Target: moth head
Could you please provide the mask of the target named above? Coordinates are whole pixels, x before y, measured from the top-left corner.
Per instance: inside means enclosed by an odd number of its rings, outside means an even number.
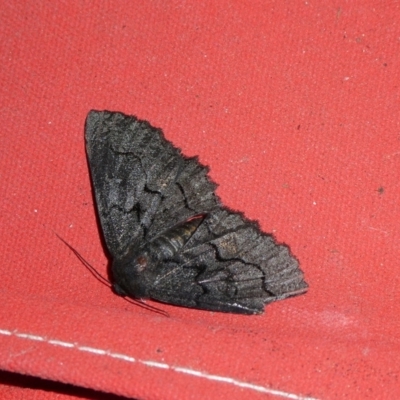
[[[147,255],[140,255],[135,258],[133,267],[136,271],[139,274],[145,271],[145,270],[148,266],[149,262]]]
[[[151,286],[152,278],[151,265],[152,263],[146,251],[139,254],[134,254],[121,260],[115,259],[112,264],[113,286],[115,293],[124,296],[128,296],[134,298],[148,298],[148,290]]]

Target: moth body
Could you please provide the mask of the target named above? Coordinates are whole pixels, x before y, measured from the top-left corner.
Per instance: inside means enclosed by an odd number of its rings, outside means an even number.
[[[143,248],[135,249],[135,245],[122,259],[115,259],[112,265],[113,283],[113,289],[117,294],[134,298],[151,298],[154,287],[164,276],[168,276],[168,261],[174,260],[174,256],[179,253],[204,219],[205,215],[198,215],[167,230],[143,246]]]

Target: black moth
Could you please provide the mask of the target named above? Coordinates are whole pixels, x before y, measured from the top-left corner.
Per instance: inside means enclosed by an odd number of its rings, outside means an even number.
[[[208,168],[201,165],[196,158],[187,158],[165,138],[161,130],[153,127],[147,122],[118,112],[90,111],[86,121],[86,146],[98,211],[106,243],[112,258],[111,269],[114,289],[117,294],[137,299],[151,299],[180,306],[209,310],[245,314],[258,314],[263,312],[265,304],[304,293],[308,288],[296,259],[291,255],[287,246],[276,244],[272,236],[261,232],[257,223],[249,221],[241,214],[224,207],[215,193],[216,186],[207,176]]]

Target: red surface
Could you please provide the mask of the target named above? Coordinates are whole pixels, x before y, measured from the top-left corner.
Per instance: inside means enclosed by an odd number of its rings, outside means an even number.
[[[192,2],[18,2],[1,1],[0,10],[1,213],[0,244],[3,265],[0,271],[0,369],[140,399],[250,399],[311,397],[323,399],[394,399],[400,397],[399,249],[400,237],[400,93],[400,4],[396,2],[352,1],[336,2],[226,1]],[[108,266],[96,219],[84,147],[83,127],[87,112],[92,108],[128,112],[163,128],[166,135],[188,155],[199,155],[202,162],[211,166],[211,177],[220,184],[218,193],[227,205],[244,211],[249,218],[258,219],[264,229],[290,245],[300,260],[311,288],[307,295],[270,305],[263,316],[250,317],[198,311],[158,304],[170,317],[165,317],[129,304],[98,283],[53,232],[57,232],[104,275]],[[15,383],[19,375],[6,374],[1,381],[0,397],[27,398],[38,391],[51,399],[61,395],[47,380],[27,390]]]

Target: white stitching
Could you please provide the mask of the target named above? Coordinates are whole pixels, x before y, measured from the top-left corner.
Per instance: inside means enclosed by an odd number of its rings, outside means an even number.
[[[136,362],[136,359],[132,357],[126,355],[115,353],[108,353],[109,356],[113,358],[121,359],[125,361],[133,363]]]
[[[106,355],[108,354],[107,351],[100,349],[93,348],[85,346],[77,346],[77,348],[78,350],[92,353],[100,355]]]
[[[302,396],[278,390],[237,380],[232,378],[205,373],[187,368],[181,367],[174,367],[167,364],[149,360],[139,360],[127,355],[117,353],[113,353],[102,349],[94,348],[87,346],[82,346],[75,343],[68,342],[52,339],[47,339],[41,336],[0,329],[0,335],[9,336],[13,335],[20,338],[37,341],[42,341],[55,346],[59,346],[69,348],[75,348],[79,351],[89,352],[98,355],[108,356],[113,358],[120,359],[127,362],[133,363],[138,362],[152,368],[170,369],[176,372],[190,375],[205,379],[227,383],[240,387],[260,392],[295,400],[318,400],[315,398]]]
[[[152,367],[160,368],[164,369],[168,369],[171,367],[168,364],[162,363],[151,361],[139,361],[143,364]]]
[[[15,336],[26,339],[28,339],[36,341],[45,341],[45,338],[44,338],[40,336],[28,334],[20,333],[15,333]]]
[[[54,345],[70,348],[73,347],[75,347],[73,343],[65,342],[57,340],[48,340],[48,343]]]

